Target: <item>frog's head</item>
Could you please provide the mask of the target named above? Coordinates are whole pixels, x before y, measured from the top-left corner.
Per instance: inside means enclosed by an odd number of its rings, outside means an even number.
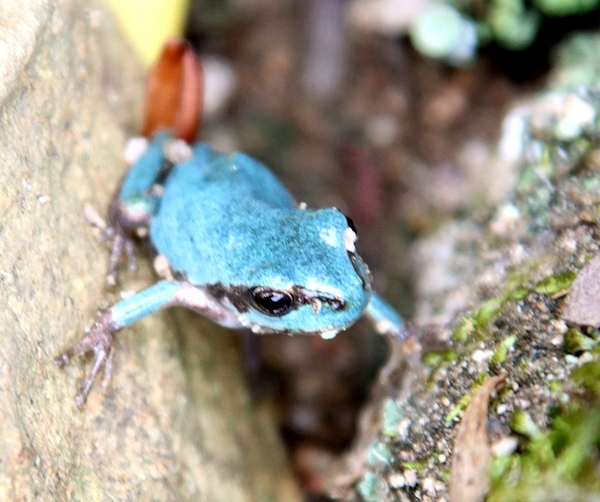
[[[260,245],[255,245],[250,255],[243,257],[247,280],[236,292],[230,289],[226,292],[228,306],[240,323],[256,332],[317,333],[326,338],[331,337],[350,326],[361,316],[369,301],[371,293],[371,284],[368,270],[355,250],[356,230],[351,220],[335,209],[323,209],[316,211],[273,212],[268,220],[252,228],[254,235],[261,235]]]

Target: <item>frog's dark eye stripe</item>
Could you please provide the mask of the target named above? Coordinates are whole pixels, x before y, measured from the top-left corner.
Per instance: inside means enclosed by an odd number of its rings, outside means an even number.
[[[267,315],[274,316],[283,316],[294,308],[295,304],[294,297],[289,293],[285,291],[275,290],[262,287],[255,287],[250,292],[254,305],[258,310]]]
[[[296,301],[296,305],[311,305],[315,309],[316,302],[326,305],[335,311],[342,311],[346,309],[347,304],[343,299],[327,293],[308,290],[300,286],[294,286],[294,290]],[[318,307],[316,310],[320,310]]]

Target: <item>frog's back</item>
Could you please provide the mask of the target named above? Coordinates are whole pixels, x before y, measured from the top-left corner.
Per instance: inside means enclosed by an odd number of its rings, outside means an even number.
[[[214,199],[214,202],[228,204],[234,200],[241,204],[259,200],[272,207],[286,208],[295,207],[295,201],[287,189],[275,175],[263,164],[243,153],[237,152],[226,154],[215,152],[207,143],[201,143],[194,146],[194,157],[188,161],[175,166],[169,175],[166,189],[173,193],[164,195],[182,197],[192,193],[198,194],[202,193],[203,202]]]
[[[252,249],[252,243],[246,230],[252,226],[252,221],[268,218],[268,213],[294,211],[295,203],[292,196],[274,174],[262,164],[242,153],[218,154],[203,143],[195,147],[194,157],[187,162],[174,166],[167,179],[159,209],[151,224],[151,239],[158,252],[166,256],[174,270],[186,273],[192,281],[198,284],[224,280],[232,263],[226,263],[227,255],[233,256],[233,250],[239,247],[239,253],[235,253],[235,259],[244,259],[242,255]]]

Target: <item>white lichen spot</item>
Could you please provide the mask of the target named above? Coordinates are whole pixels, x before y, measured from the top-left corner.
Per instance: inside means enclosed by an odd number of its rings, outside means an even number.
[[[355,243],[357,239],[357,234],[349,227],[344,230],[344,246],[347,251],[350,252],[354,253],[356,251],[355,248]]]
[[[123,157],[125,162],[129,165],[131,165],[137,161],[143,154],[147,150],[149,143],[147,138],[143,137],[132,137],[127,140],[123,153]]]
[[[336,247],[338,243],[337,231],[333,228],[324,229],[320,230],[319,235],[322,240],[327,244],[333,247]]]

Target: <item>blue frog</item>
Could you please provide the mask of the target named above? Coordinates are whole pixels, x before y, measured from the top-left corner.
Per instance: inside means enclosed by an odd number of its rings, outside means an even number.
[[[352,325],[363,315],[372,320],[378,332],[403,338],[406,334],[402,319],[385,301],[372,291],[369,270],[355,251],[356,230],[352,221],[335,208],[308,210],[304,204],[298,204],[276,176],[260,162],[242,153],[219,154],[204,142],[190,146],[166,132],[158,132],[131,167],[112,204],[109,214],[113,242],[108,282],[114,285],[123,252],[132,255],[132,238],[136,233],[146,235],[167,268],[162,280],[107,309],[83,338],[54,361],[61,368],[75,355],[92,351],[96,356],[76,402],[83,405],[100,368],[110,375],[116,332],[161,308],[176,306],[187,307],[226,327],[251,329],[255,333],[317,334],[328,339]]]

